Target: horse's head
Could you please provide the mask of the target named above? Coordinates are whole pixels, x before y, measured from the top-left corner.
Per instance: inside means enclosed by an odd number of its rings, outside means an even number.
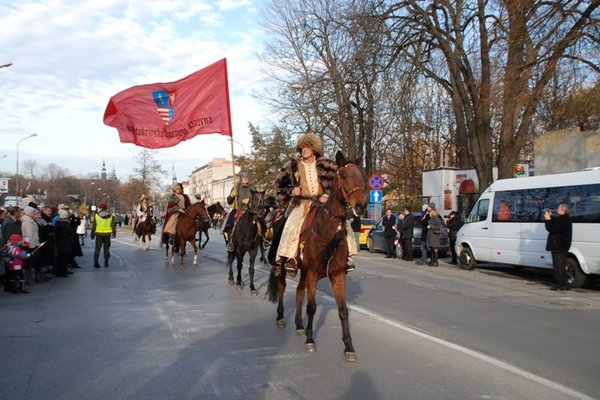
[[[253,191],[250,201],[250,205],[249,209],[261,217],[264,217],[265,213],[265,203],[264,205],[266,189],[262,191]]]
[[[338,187],[341,193],[342,200],[347,210],[355,216],[359,216],[365,208],[366,200],[363,174],[358,166],[361,161],[360,157],[353,161],[348,161],[340,150],[336,154],[336,162],[338,165],[338,169],[336,173]]]
[[[203,200],[199,201],[195,203],[188,209],[189,217],[195,219],[199,220],[203,220],[206,222],[210,222],[211,218],[206,207],[206,205],[203,198]]]

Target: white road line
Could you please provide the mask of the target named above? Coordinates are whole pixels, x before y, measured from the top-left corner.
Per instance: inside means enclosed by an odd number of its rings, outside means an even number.
[[[577,399],[586,400],[594,400],[596,399],[576,390],[531,373],[523,369],[488,355],[467,348],[425,333],[399,322],[385,317],[368,309],[356,305],[348,304],[348,308],[355,311],[391,326],[454,350],[515,374],[522,377]],[[331,302],[335,303],[335,299],[325,293],[322,297]]]

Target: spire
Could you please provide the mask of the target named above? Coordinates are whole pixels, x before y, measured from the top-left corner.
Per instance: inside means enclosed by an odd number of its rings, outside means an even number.
[[[103,159],[102,165],[101,176],[101,180],[106,180],[107,178],[106,169],[105,160]]]
[[[118,176],[117,178],[115,167],[113,163],[112,171],[110,175],[110,180],[118,180]]]
[[[172,183],[177,183],[177,178],[175,174],[174,164],[173,162],[172,169]]]

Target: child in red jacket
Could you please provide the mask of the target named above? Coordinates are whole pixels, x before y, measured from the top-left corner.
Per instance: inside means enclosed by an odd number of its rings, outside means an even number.
[[[16,233],[10,236],[8,241],[2,249],[2,255],[8,259],[8,283],[11,293],[29,293],[25,289],[25,276],[23,268],[23,260],[27,259],[31,256],[21,248],[22,237]]]

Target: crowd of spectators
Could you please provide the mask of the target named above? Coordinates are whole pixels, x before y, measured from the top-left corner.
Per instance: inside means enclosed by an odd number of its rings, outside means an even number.
[[[81,268],[76,261],[76,257],[81,257],[88,220],[85,215],[80,216],[77,212],[62,203],[55,207],[47,206],[39,206],[33,201],[29,201],[26,197],[25,207],[14,206],[0,209],[0,247],[2,251],[2,266],[0,270],[1,280],[5,291],[13,293],[27,293],[30,287],[46,282],[54,278],[65,278],[72,274],[74,269]]]

